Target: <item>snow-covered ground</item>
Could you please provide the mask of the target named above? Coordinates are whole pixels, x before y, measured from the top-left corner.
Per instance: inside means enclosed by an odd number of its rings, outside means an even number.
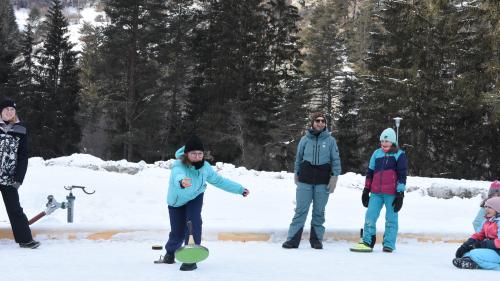
[[[400,245],[397,252],[390,254],[383,253],[380,249],[373,253],[353,253],[348,251],[349,244],[345,242],[325,243],[325,249],[320,251],[304,246],[297,250],[285,250],[277,243],[249,242],[245,243],[231,242],[214,242],[210,241],[204,244],[210,249],[211,255],[205,262],[198,264],[198,269],[192,272],[179,272],[179,264],[153,264],[153,260],[158,258],[160,251],[151,251],[151,244],[146,241],[98,241],[45,241],[41,248],[34,250],[21,249],[11,243],[0,241],[1,280],[32,281],[46,281],[61,280],[84,281],[92,280],[99,281],[143,281],[172,280],[185,281],[189,280],[220,281],[273,281],[282,280],[293,281],[316,280],[373,280],[396,281],[447,280],[460,281],[483,280],[498,280],[498,271],[456,269],[451,263],[451,258],[457,246],[456,244],[436,243],[413,243]]]
[[[2,280],[14,277],[18,280],[50,280],[64,276],[76,280],[157,280],[175,278],[182,280],[301,280],[320,277],[347,280],[382,278],[386,280],[417,280],[421,278],[467,280],[484,277],[492,279],[492,272],[456,270],[450,262],[458,243],[422,243],[410,238],[408,234],[425,234],[464,239],[473,232],[471,221],[478,210],[482,196],[488,189],[490,182],[414,177],[408,177],[408,189],[403,208],[400,212],[400,234],[397,251],[392,254],[382,253],[378,244],[375,253],[369,254],[350,253],[347,248],[354,242],[341,241],[339,233],[347,233],[353,237],[362,226],[365,212],[360,199],[364,179],[362,175],[348,173],[341,176],[336,191],[330,198],[326,212],[327,241],[323,251],[312,250],[304,240],[299,250],[285,250],[280,247],[293,214],[295,191],[292,173],[249,170],[229,164],[217,163],[214,167],[220,174],[241,183],[251,191],[248,198],[224,192],[212,186],[207,189],[203,208],[204,230],[203,243],[211,250],[211,257],[200,265],[200,269],[192,273],[180,273],[177,265],[155,265],[151,262],[163,252],[151,250],[151,244],[165,244],[169,229],[169,222],[166,198],[171,161],[159,162],[154,164],[105,161],[89,155],[77,154],[70,156],[47,160],[31,158],[25,181],[20,190],[21,203],[29,218],[45,209],[48,194],[61,202],[69,192],[63,186],[76,185],[84,186],[95,194],[87,195],[78,190],[72,191],[76,198],[73,224],[66,223],[66,210],[59,209],[32,225],[32,231],[42,233],[35,237],[43,243],[38,250],[21,249],[11,239],[0,240],[0,268],[9,268],[1,271]],[[222,242],[217,240],[219,232],[247,232],[272,234],[268,242]],[[101,231],[120,230],[131,231],[118,234],[105,241],[90,241],[78,233]],[[9,232],[10,228],[3,205],[0,209],[0,231]],[[49,234],[62,231],[77,233],[69,239]],[[383,212],[378,227],[383,232]],[[437,198],[452,196],[449,200]],[[470,194],[478,194],[467,199]]]

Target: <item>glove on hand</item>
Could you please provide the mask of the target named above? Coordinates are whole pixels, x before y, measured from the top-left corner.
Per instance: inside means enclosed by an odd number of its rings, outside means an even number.
[[[456,258],[462,258],[464,254],[470,251],[473,247],[476,242],[481,242],[474,239],[470,238],[465,242],[457,249],[456,254],[455,253]]]
[[[363,191],[362,196],[362,203],[365,208],[367,208],[369,203],[369,196],[370,190],[365,188]]]
[[[22,184],[18,182],[14,182],[12,185],[14,188],[19,189],[19,188],[21,185]]]
[[[245,198],[246,197],[249,195],[250,191],[246,188],[244,188],[244,190],[242,194]]]
[[[328,184],[328,191],[329,193],[333,193],[336,187],[337,182],[338,178],[338,176],[331,176]]]
[[[482,240],[476,240],[472,246],[473,249],[479,248],[483,248],[495,250],[497,249],[495,244],[494,240],[486,239]]]
[[[396,196],[392,204],[393,208],[394,208],[394,212],[396,212],[396,213],[400,211],[402,207],[403,203],[404,196],[404,192],[398,192],[397,191]]]

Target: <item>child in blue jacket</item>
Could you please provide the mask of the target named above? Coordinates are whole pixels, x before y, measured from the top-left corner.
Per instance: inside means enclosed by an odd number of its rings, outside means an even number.
[[[185,146],[179,149],[176,153],[176,160],[173,165],[170,177],[167,199],[171,229],[168,241],[165,246],[166,254],[163,258],[163,263],[171,264],[175,262],[174,252],[184,243],[187,244],[189,235],[186,222],[191,221],[194,241],[198,246],[201,242],[202,224],[201,210],[202,210],[204,191],[206,190],[207,182],[217,187],[229,192],[242,195],[245,197],[249,194],[249,190],[237,183],[221,176],[216,173],[208,162],[204,161],[204,147],[202,142],[198,137],[194,136],[186,142]],[[179,269],[183,271],[189,271],[197,268],[196,263],[183,263]]]
[[[391,128],[386,128],[380,136],[380,148],[376,150],[371,157],[365,181],[365,187],[362,194],[362,202],[363,206],[368,208],[365,217],[364,231],[362,241],[349,250],[356,252],[372,252],[375,244],[376,232],[376,224],[382,208],[384,205],[386,209],[386,216],[385,231],[383,241],[383,251],[389,253],[395,250],[396,241],[398,229],[398,213],[403,204],[404,193],[406,184],[407,170],[407,159],[405,154],[398,146],[395,131]]]

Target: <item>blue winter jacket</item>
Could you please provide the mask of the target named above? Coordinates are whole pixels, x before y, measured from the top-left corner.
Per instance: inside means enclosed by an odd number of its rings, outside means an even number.
[[[313,130],[309,129],[306,134],[301,139],[298,145],[296,159],[294,169],[294,173],[299,176],[300,172],[300,167],[302,162],[307,161],[313,165],[331,164],[331,175],[339,176],[341,172],[341,165],[338,147],[335,139],[327,129],[326,129],[317,136],[315,135]]]
[[[243,186],[235,182],[218,175],[213,169],[209,163],[205,161],[203,166],[198,170],[193,167],[183,164],[181,160],[175,160],[172,168],[169,182],[169,186],[167,198],[167,205],[174,207],[178,207],[182,206],[202,193],[206,190],[207,182],[219,188],[232,193],[238,194],[242,194],[244,190]],[[186,188],[181,188],[180,181],[185,178],[191,178],[191,186]],[[176,151],[176,158],[180,158],[184,153],[184,147],[183,147]]]

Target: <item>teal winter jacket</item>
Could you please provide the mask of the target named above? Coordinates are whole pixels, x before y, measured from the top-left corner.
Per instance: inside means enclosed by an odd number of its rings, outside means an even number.
[[[194,167],[183,164],[181,160],[177,159],[174,163],[172,168],[169,182],[169,186],[167,198],[167,204],[172,207],[178,207],[182,206],[202,193],[206,190],[207,182],[223,190],[237,194],[242,194],[244,190],[243,186],[235,182],[218,175],[213,169],[209,163],[205,161],[203,166],[198,170]],[[191,178],[191,186],[186,188],[181,187],[180,181],[185,178]],[[176,152],[176,158],[180,158],[184,153],[184,146]]]
[[[301,139],[297,148],[297,152],[294,170],[295,175],[299,175],[302,162],[307,161],[313,165],[318,165],[331,164],[331,175],[335,176],[339,176],[341,172],[341,165],[338,147],[335,139],[328,130],[324,130],[318,136],[314,135],[312,129],[309,129],[306,134]]]

